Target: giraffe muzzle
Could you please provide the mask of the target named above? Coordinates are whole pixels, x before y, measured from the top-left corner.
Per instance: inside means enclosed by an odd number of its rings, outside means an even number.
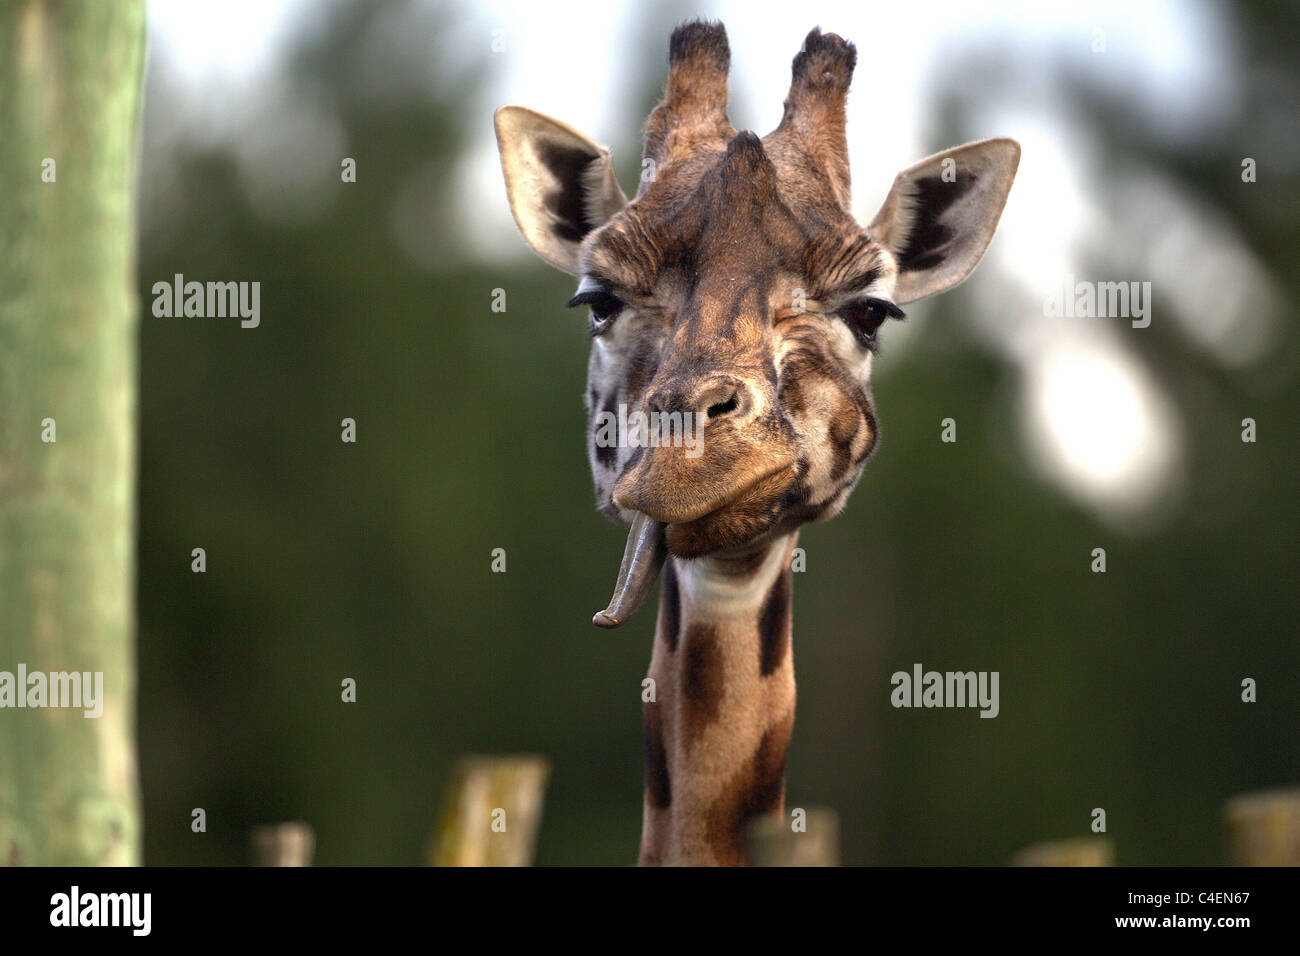
[[[593,625],[607,629],[615,628],[633,616],[646,599],[663,565],[666,553],[665,538],[665,525],[642,513],[637,513],[631,524],[613,595],[606,609],[593,616]]]

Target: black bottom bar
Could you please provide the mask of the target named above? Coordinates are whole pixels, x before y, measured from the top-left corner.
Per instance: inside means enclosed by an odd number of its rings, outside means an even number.
[[[591,939],[597,927],[623,926],[623,933],[602,932],[604,948],[637,947],[684,919],[713,925],[717,934],[747,935],[777,921],[813,940],[840,923],[857,939],[901,937],[925,944],[948,938],[969,940],[1115,938],[1184,940],[1194,935],[1229,943],[1260,933],[1278,933],[1294,925],[1299,883],[1296,870],[1208,868],[1168,869],[915,869],[748,870],[744,871],[356,869],[50,869],[0,869],[0,928],[7,944],[33,937],[76,937],[77,943],[148,938],[172,942],[313,941],[336,945],[350,937],[371,942],[410,936],[435,948],[458,939],[495,948],[511,932],[540,941]]]

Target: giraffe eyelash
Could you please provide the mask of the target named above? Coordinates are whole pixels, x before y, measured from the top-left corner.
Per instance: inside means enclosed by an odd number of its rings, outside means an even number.
[[[610,291],[608,287],[588,277],[584,277],[579,286],[577,293],[567,302],[566,307],[570,308],[586,305],[590,307],[589,334],[594,338],[604,334],[624,308],[626,304]]]
[[[841,306],[837,311],[857,340],[863,347],[875,353],[878,349],[876,333],[887,318],[905,319],[905,312],[890,300],[873,297],[864,297]]]

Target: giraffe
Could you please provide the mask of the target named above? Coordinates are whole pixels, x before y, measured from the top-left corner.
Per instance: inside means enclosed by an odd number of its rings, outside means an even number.
[[[592,623],[612,628],[630,619],[663,574],[649,672],[654,697],[642,704],[646,767],[639,863],[643,865],[744,865],[744,829],[752,818],[784,813],[786,759],[794,723],[791,557],[801,525],[839,513],[877,443],[879,433],[869,381],[882,325],[905,317],[901,305],[947,290],[968,277],[991,241],[1018,166],[1020,146],[1009,138],[986,139],[937,153],[899,172],[878,213],[864,229],[852,216],[844,105],[857,58],[854,46],[837,35],[812,29],[793,61],[791,84],[778,128],[763,137],[731,127],[726,110],[730,50],[723,25],[697,20],[680,25],[670,36],[667,90],[646,121],[642,180],[631,202],[618,183],[609,151],[566,124],[523,107],[503,106],[494,119],[509,204],[524,239],[543,260],[580,280],[569,306],[589,309],[588,451],[599,511],[630,528],[612,599]],[[619,408],[687,418],[700,433],[702,452],[692,455],[681,444],[609,440],[598,426]]]

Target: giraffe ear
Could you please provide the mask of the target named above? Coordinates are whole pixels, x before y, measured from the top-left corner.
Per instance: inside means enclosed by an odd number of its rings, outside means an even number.
[[[580,243],[587,233],[603,224],[628,202],[615,176],[609,151],[561,122],[520,106],[505,106],[495,113],[495,127],[509,202],[520,231],[533,250],[553,266],[573,275],[579,274],[578,253]]]
[[[979,262],[992,239],[1016,173],[1021,150],[1015,139],[1000,138],[978,141],[937,153],[899,173],[889,194],[867,231],[890,251],[898,263],[899,271],[893,298],[899,305],[945,291],[965,280]]]

